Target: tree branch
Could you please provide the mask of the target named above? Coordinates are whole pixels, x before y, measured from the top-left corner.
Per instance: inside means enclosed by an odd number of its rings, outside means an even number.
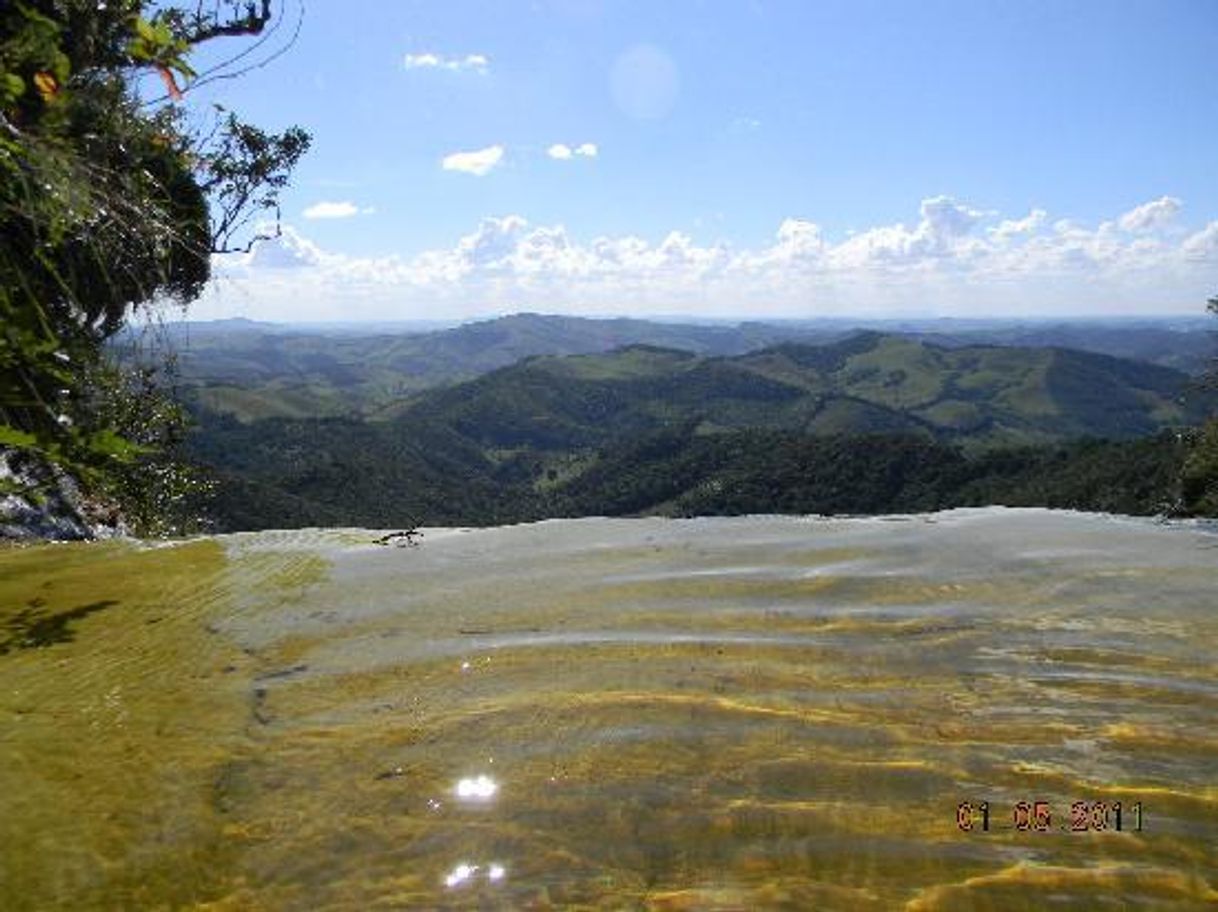
[[[220,37],[233,37],[260,35],[272,18],[271,0],[261,0],[261,12],[258,12],[254,2],[246,3],[246,15],[242,18],[221,24],[218,20],[209,25],[201,26],[195,31],[186,36],[186,41],[193,46]]]

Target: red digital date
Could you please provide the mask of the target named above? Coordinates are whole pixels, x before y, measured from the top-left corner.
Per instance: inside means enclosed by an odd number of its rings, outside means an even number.
[[[999,813],[992,821],[992,811],[997,808],[988,801],[963,801],[958,804],[956,814],[957,828],[963,832],[989,832],[993,829],[1012,829],[1019,832],[1049,832],[1054,830],[1070,832],[1141,832],[1143,828],[1143,807],[1140,801],[1126,807],[1119,801],[1075,801],[1070,803],[1068,815],[1060,816],[1054,813],[1051,802],[1045,800],[1017,801],[1010,806],[1010,816]]]

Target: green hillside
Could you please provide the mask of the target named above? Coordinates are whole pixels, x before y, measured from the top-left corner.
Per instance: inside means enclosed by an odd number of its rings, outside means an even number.
[[[980,346],[949,349],[901,336],[864,332],[827,346],[786,344],[735,357],[700,357],[648,347],[588,356],[534,358],[460,385],[421,395],[399,413],[398,422],[437,422],[482,446],[557,449],[594,445],[616,437],[694,420],[703,434],[746,429],[792,430],[813,435],[886,432],[922,433],[943,440],[961,440],[971,446],[1051,442],[1074,437],[1131,438],[1172,426],[1198,424],[1214,400],[1194,390],[1189,376],[1168,368],[1067,349],[1027,349]]]
[[[217,467],[220,494],[210,507],[220,530],[338,525],[397,529],[414,525],[496,525],[552,517],[594,515],[687,515],[769,513],[865,514],[922,511],[977,505],[1043,506],[1151,515],[1189,508],[1181,499],[1179,480],[1191,444],[1172,433],[1127,441],[1088,441],[972,453],[922,436],[869,434],[816,437],[790,432],[752,430],[705,436],[691,427],[669,428],[615,441],[594,450],[544,458],[532,451],[500,452],[497,459],[460,448],[450,453],[439,439],[406,439],[386,424],[276,420],[208,429],[211,448],[198,451]]]
[[[1057,347],[1078,349],[1171,367],[1196,376],[1207,369],[1218,352],[1213,332],[1204,317],[1193,320],[1177,320],[1162,325],[1150,322],[1112,323],[1084,321],[1007,326],[952,332],[914,332],[927,341],[948,347],[984,344],[1021,347]]]
[[[1179,499],[1175,486],[1189,443],[1171,428],[1199,425],[1216,400],[1197,391],[1190,377],[1173,369],[1072,350],[977,346],[948,349],[909,338],[871,332],[819,347],[788,343],[734,357],[707,357],[655,346],[631,346],[608,353],[563,357],[537,356],[457,385],[422,392],[401,404],[389,420],[275,418],[246,423],[205,411],[193,443],[198,459],[216,469],[223,483],[216,511],[225,529],[338,523],[382,527],[415,523],[490,524],[561,515],[780,511],[873,512],[981,503],[1041,504],[1152,513]],[[1106,443],[1070,443],[1079,438],[1108,438]]]
[[[509,467],[501,469],[492,458],[462,438],[441,428],[413,428],[409,433],[385,424],[340,418],[298,420],[279,417],[244,425],[228,416],[207,415],[192,440],[193,457],[216,470],[218,495],[210,507],[224,529],[242,529],[333,525],[394,526],[423,521],[462,525],[477,516],[482,524],[509,522],[544,512],[535,507],[531,484],[520,485]]]
[[[1128,513],[1156,513],[1171,509],[1177,498],[1176,481],[1187,448],[1172,435],[1128,441],[1085,441],[1053,446],[998,449],[976,454],[908,434],[817,437],[781,432],[739,432],[706,438],[671,429],[606,451],[596,465],[562,489],[568,514],[736,515],[752,513],[855,514],[918,512],[979,505],[1042,506]]]
[[[370,333],[347,329],[325,331],[252,323],[189,326],[171,332],[168,342],[175,352],[182,381],[203,407],[249,420],[278,415],[287,417],[338,416],[359,413],[372,415],[420,391],[473,378],[532,356],[606,352],[632,344],[663,346],[700,354],[738,354],[794,336],[817,340],[837,337],[840,333],[749,324],[708,326],[671,324],[631,319],[597,320],[573,317],[520,314],[437,331],[406,333]]]
[[[438,330],[293,327],[243,321],[173,325],[165,328],[162,344],[175,352],[182,383],[201,407],[251,421],[271,416],[312,417],[359,414],[392,419],[420,391],[464,381],[538,355],[604,354],[628,346],[658,347],[707,356],[735,356],[790,342],[814,346],[845,338],[855,330],[846,322],[693,325],[630,319],[605,319],[520,314]],[[921,338],[942,348],[1009,347],[1068,347],[1156,363],[1195,373],[1205,366],[1216,350],[1210,332],[1171,325],[1113,325],[1092,323],[968,326],[915,321],[897,324],[888,333]],[[588,379],[613,379],[646,368],[614,355],[572,367]],[[973,411],[957,403],[939,407],[930,418],[971,425]],[[786,382],[804,383],[801,376],[784,376]],[[915,388],[900,390],[901,395],[918,395]],[[904,409],[905,398],[894,403]]]

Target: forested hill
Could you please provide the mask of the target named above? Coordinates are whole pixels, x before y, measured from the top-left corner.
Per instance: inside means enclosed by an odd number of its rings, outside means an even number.
[[[193,444],[197,457],[218,470],[221,482],[217,513],[222,529],[314,525],[496,524],[546,516],[650,512],[886,511],[990,503],[1039,504],[1153,513],[1173,499],[1185,452],[1175,433],[1145,440],[1156,431],[1199,423],[1214,400],[1201,397],[1190,377],[1172,369],[1078,351],[974,346],[949,349],[899,336],[861,333],[822,347],[787,343],[732,357],[709,357],[657,346],[633,345],[604,354],[531,358],[453,387],[425,391],[374,422],[359,418],[238,420],[204,410]],[[1074,444],[1079,437],[1127,439],[1132,443]]]
[[[1076,437],[1128,438],[1202,421],[1212,400],[1197,391],[1191,377],[1169,368],[1073,350],[973,346],[948,349],[906,337],[866,332],[821,347],[788,343],[733,357],[707,357],[651,346],[632,346],[605,354],[530,359],[467,383],[421,395],[400,408],[397,419],[406,427],[423,423],[442,426],[481,447],[563,449],[598,445],[609,439],[693,421],[701,434],[746,429],[790,430],[813,435],[891,432],[915,433],[977,445],[1048,442]]]
[[[470,379],[530,356],[602,353],[633,343],[667,347],[702,355],[732,356],[785,342],[821,344],[845,338],[858,328],[840,321],[695,325],[632,319],[599,319],[531,314],[516,315],[427,332],[416,326],[322,329],[240,321],[172,324],[167,328],[184,383],[205,407],[247,420],[276,415],[295,417],[362,414],[375,416],[381,407],[426,389]],[[926,320],[884,324],[886,332],[898,332],[951,348],[985,344],[1024,347],[1068,347],[1135,359],[1196,373],[1206,367],[1216,348],[1203,320],[1129,324],[1085,322],[1004,324]]]
[[[1058,347],[1071,348],[1148,362],[1177,369],[1196,376],[1207,369],[1218,352],[1214,331],[1202,320],[1184,320],[1164,323],[1107,324],[1082,321],[1070,322],[1021,324],[986,328],[975,328],[954,332],[933,329],[916,333],[921,339],[950,347],[983,344],[1025,347]]]
[[[812,329],[761,324],[715,325],[676,324],[634,319],[598,319],[532,314],[518,314],[434,331],[363,331],[353,327],[326,330],[241,321],[176,325],[168,328],[183,380],[204,406],[248,419],[280,415],[296,417],[372,413],[385,404],[429,388],[467,380],[535,355],[561,355],[604,352],[631,344],[662,345],[701,354],[736,355],[786,339],[827,340],[846,335],[845,329]]]

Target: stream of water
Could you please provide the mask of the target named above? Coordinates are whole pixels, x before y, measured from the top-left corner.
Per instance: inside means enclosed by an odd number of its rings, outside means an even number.
[[[158,545],[118,542],[0,549],[0,908],[278,910],[438,908],[547,909],[1200,909],[1218,907],[1218,534],[1202,525],[1030,510],[982,509],[904,518],[584,519],[487,530],[427,530],[419,547],[383,547],[358,530],[257,533]]]

